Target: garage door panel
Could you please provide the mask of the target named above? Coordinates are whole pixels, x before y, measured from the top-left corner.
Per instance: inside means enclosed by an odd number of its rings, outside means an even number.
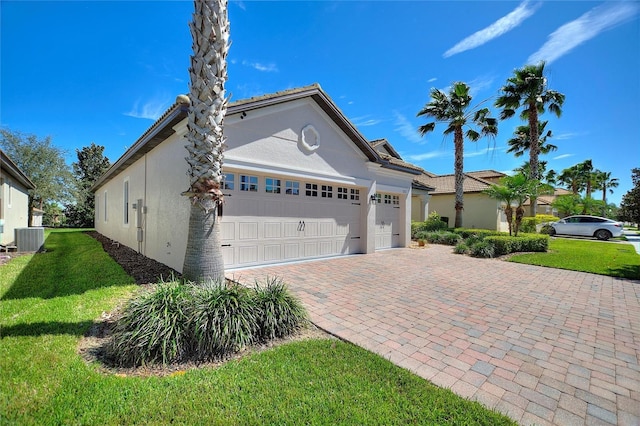
[[[258,245],[252,245],[250,246],[242,246],[238,247],[238,264],[254,264],[258,262]]]
[[[298,222],[284,222],[283,225],[284,232],[283,236],[286,238],[295,238],[300,237],[301,221],[296,221]]]
[[[324,237],[333,236],[334,234],[334,223],[330,222],[323,222],[319,224],[320,228],[320,230],[319,235]]]
[[[223,241],[230,240],[235,240],[235,222],[223,221],[221,221],[220,224],[221,234],[221,238]]]
[[[307,220],[308,221],[303,221],[304,237],[314,237],[318,236],[319,232],[318,231],[319,226],[318,222],[314,222]]]
[[[300,258],[300,243],[296,242],[297,243],[285,243],[284,246],[284,259],[288,260]]]
[[[264,239],[281,238],[282,236],[282,223],[278,222],[268,222],[264,223]]]
[[[258,237],[258,222],[240,222],[239,225],[239,240],[255,239],[259,238]]]
[[[282,244],[268,244],[264,246],[264,261],[277,261],[282,259],[281,250],[282,252]]]
[[[225,267],[233,265],[237,262],[236,261],[234,254],[234,248],[229,246],[223,246],[222,249],[223,258]]]

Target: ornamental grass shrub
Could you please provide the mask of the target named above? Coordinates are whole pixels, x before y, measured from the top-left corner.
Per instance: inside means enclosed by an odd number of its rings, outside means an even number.
[[[411,227],[411,233],[413,239],[420,239],[417,235],[421,232],[432,232],[444,230],[448,229],[448,224],[441,217],[437,212],[431,212],[428,216],[426,221],[420,222],[412,222]]]
[[[538,214],[534,217],[524,217],[521,224],[520,228],[520,232],[527,233],[537,233],[537,225],[545,223],[554,222],[559,220],[558,217],[552,215]]]
[[[277,338],[281,338],[294,333],[307,323],[307,316],[306,311],[299,300],[292,296],[281,279],[275,278],[268,278],[264,286],[256,283],[254,296],[256,309],[260,313],[257,317],[258,321],[258,332],[257,337],[261,340],[268,340]]]
[[[112,338],[107,347],[108,356],[115,366],[129,367],[158,363],[167,364],[189,360],[206,360],[221,359],[254,343],[293,334],[307,323],[307,313],[299,300],[292,295],[281,280],[271,279],[263,287],[257,282],[254,288],[247,288],[238,284],[213,282],[204,285],[176,282],[160,283],[152,290],[134,297],[124,308],[112,331]]]
[[[480,241],[476,242],[469,247],[469,253],[471,256],[483,258],[492,258],[495,254],[495,250],[493,244],[485,240]]]

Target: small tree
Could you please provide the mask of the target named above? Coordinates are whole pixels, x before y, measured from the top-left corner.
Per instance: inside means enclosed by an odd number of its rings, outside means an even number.
[[[620,207],[620,211],[618,216],[621,220],[638,224],[638,229],[640,229],[640,168],[632,168],[632,180],[634,187],[623,196]]]
[[[84,147],[80,150],[76,149],[78,161],[72,164],[74,178],[75,194],[76,203],[65,206],[65,214],[69,226],[80,227],[94,227],[95,199],[94,195],[90,190],[94,183],[106,172],[110,165],[109,159],[104,156],[104,146],[97,145],[92,142],[90,146]]]

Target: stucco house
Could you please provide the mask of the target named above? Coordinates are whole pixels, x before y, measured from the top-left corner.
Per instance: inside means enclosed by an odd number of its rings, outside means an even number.
[[[34,184],[2,150],[0,150],[0,244],[5,246],[14,244],[15,229],[28,227],[28,191],[35,188]]]
[[[225,121],[225,202],[221,226],[222,248],[227,269],[322,257],[372,252],[382,249],[408,246],[410,241],[411,201],[413,179],[422,173],[418,167],[380,155],[319,86],[313,85],[230,103]],[[180,271],[182,267],[188,231],[189,200],[179,194],[188,188],[186,143],[188,98],[182,95],[112,166],[92,187],[96,201],[95,226],[98,232],[145,255]]]
[[[507,231],[508,225],[500,202],[491,198],[482,192],[492,184],[498,183],[500,178],[506,175],[499,172],[489,170],[464,173],[465,177],[463,183],[464,198],[463,223],[464,228],[474,228]],[[430,193],[430,198],[428,202],[426,213],[436,212],[448,222],[449,227],[453,227],[455,219],[455,178],[454,174],[436,175],[426,172],[414,178],[419,183],[434,188]],[[412,220],[424,220],[425,216],[413,214]]]

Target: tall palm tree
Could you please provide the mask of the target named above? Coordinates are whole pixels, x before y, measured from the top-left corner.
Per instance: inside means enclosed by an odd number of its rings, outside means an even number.
[[[190,27],[193,41],[190,68],[190,107],[188,115],[187,149],[189,153],[188,157],[190,188],[182,194],[189,197],[191,204],[187,244],[182,274],[186,279],[200,282],[209,280],[224,281],[224,265],[220,240],[219,216],[223,199],[221,189],[223,176],[222,169],[223,149],[224,145],[223,122],[227,107],[227,100],[224,86],[227,79],[227,64],[226,59],[229,46],[229,28],[227,0],[194,0],[195,9]]]
[[[417,117],[424,116],[435,120],[419,127],[419,131],[422,136],[435,129],[436,124],[443,123],[447,125],[443,135],[454,134],[454,143],[455,157],[454,164],[455,186],[455,228],[462,227],[463,195],[463,184],[464,180],[463,169],[463,161],[464,141],[465,137],[469,140],[476,142],[481,136],[495,137],[497,133],[497,119],[488,117],[489,113],[488,108],[478,109],[478,105],[471,107],[470,87],[465,82],[455,82],[451,87],[448,94],[435,88],[430,91],[431,100],[418,112]],[[472,124],[479,127],[479,132],[472,128]]]
[[[594,170],[592,161],[593,160],[589,159],[577,165],[583,184],[585,190],[586,198],[591,198],[591,194],[596,180],[597,173],[598,172]]]
[[[598,190],[602,190],[602,200],[606,209],[607,203],[607,191],[613,195],[613,188],[619,187],[619,182],[618,178],[612,178],[610,172],[599,171],[597,178],[597,182]],[[605,212],[603,208],[603,217]]]
[[[547,184],[552,185],[556,183],[557,179],[557,175],[556,171],[552,169],[547,172],[546,170],[547,162],[545,161],[540,161],[539,166],[538,173],[540,177],[540,181]],[[531,176],[530,162],[526,161],[520,166],[514,169],[514,172],[522,174],[526,176]]]
[[[520,118],[529,122],[529,149],[532,178],[539,179],[538,172],[538,157],[540,153],[539,138],[539,116],[544,113],[547,109],[558,117],[562,114],[561,108],[565,99],[565,95],[547,88],[547,80],[544,74],[545,62],[535,65],[528,65],[514,71],[514,75],[507,80],[507,84],[501,88],[502,95],[497,98],[495,105],[502,109],[500,119],[507,119],[515,115],[517,109],[521,109]],[[537,200],[531,199],[530,215],[535,216],[537,208]]]
[[[513,153],[515,157],[520,157],[524,155],[524,153],[530,149],[530,144],[529,140],[530,136],[530,130],[528,125],[521,125],[523,126],[518,126],[514,132],[514,137],[507,141],[509,148],[506,153]],[[552,137],[552,133],[551,130],[547,130],[545,134],[545,128],[549,121],[540,121],[538,124],[538,129],[539,141],[538,146],[541,154],[546,154],[557,150],[557,146],[547,143],[547,139]]]

